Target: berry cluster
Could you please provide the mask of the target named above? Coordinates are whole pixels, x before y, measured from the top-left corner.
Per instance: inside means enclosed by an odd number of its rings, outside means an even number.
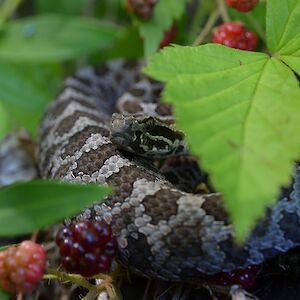
[[[228,6],[233,8],[240,12],[248,12],[252,10],[259,2],[259,0],[225,0]]]
[[[157,1],[158,0],[127,0],[125,3],[126,7],[129,12],[133,13],[138,16],[145,19],[151,18],[153,15],[154,7]]]
[[[89,277],[109,270],[113,259],[117,252],[117,243],[115,238],[113,237],[111,227],[106,223],[102,221],[92,222],[86,221],[82,221],[71,226],[62,228],[58,233],[56,237],[56,242],[59,247],[62,265],[68,272],[80,274],[84,276]]]
[[[246,29],[242,23],[236,22],[228,22],[223,24],[216,28],[213,32],[212,38],[212,42],[215,43],[222,44],[229,47],[243,50],[254,51],[256,48],[258,43],[258,39],[257,35],[253,32]]]
[[[17,293],[19,292],[24,293],[32,291],[33,289],[41,279],[44,273],[46,264],[46,255],[43,247],[31,241],[27,240],[28,241],[23,241],[20,245],[16,246],[11,246],[6,250],[0,252],[0,286],[5,290],[12,293]]]
[[[237,269],[230,272],[221,272],[214,275],[209,278],[209,282],[210,281],[216,284],[224,286],[239,285],[245,289],[249,289],[254,286],[256,279],[258,274],[261,269],[261,265],[251,265],[244,269]]]

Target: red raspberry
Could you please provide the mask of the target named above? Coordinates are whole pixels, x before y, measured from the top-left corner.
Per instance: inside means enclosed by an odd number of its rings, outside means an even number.
[[[64,227],[57,233],[56,240],[56,244],[59,246],[62,264],[67,271],[73,273],[77,273],[87,277],[89,277],[109,270],[113,259],[117,253],[117,241],[113,236],[111,227],[103,221],[97,221],[93,222],[87,221],[84,221],[74,224],[69,227]]]
[[[37,284],[41,279],[44,273],[46,264],[46,255],[43,247],[42,246],[31,241],[27,240],[28,241],[23,241],[20,245],[16,246],[11,246],[6,250],[0,252],[0,286],[5,290],[12,293],[16,293],[20,292],[22,293],[31,292]]]
[[[157,0],[127,0],[125,3],[126,8],[129,12],[133,13],[142,18],[147,19],[151,18],[153,15],[154,9],[155,3],[156,5]]]
[[[256,279],[258,274],[261,269],[261,265],[251,265],[244,269],[237,269],[230,272],[221,272],[214,275],[209,278],[209,282],[210,281],[216,284],[224,286],[239,285],[245,289],[249,289],[254,286]]]
[[[229,47],[243,50],[254,51],[256,48],[258,43],[258,39],[257,35],[253,32],[246,29],[242,23],[236,22],[227,22],[216,28],[213,32],[212,38],[212,42],[215,43],[222,44]]]
[[[171,28],[169,30],[165,31],[163,39],[160,43],[159,48],[162,48],[168,45],[172,42],[173,42],[177,34],[177,28],[175,24],[173,24]]]
[[[225,0],[228,6],[234,8],[238,11],[243,12],[248,12],[252,10],[259,2],[259,0]]]

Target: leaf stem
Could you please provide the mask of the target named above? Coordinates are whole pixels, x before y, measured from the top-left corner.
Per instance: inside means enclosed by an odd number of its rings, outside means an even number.
[[[217,5],[221,16],[224,23],[225,22],[229,22],[230,20],[229,14],[228,13],[227,8],[224,2],[224,0],[215,0],[217,1]]]
[[[216,9],[209,17],[205,25],[195,40],[192,45],[195,46],[200,45],[204,40],[213,27],[220,15],[220,13],[219,9]]]
[[[6,0],[0,7],[0,28],[2,27],[4,23],[10,16],[15,10],[18,6],[23,0]]]

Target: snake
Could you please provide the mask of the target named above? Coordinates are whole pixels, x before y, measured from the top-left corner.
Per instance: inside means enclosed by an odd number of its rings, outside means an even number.
[[[65,79],[61,89],[44,114],[40,125],[38,141],[38,165],[41,178],[84,184],[108,184],[114,188],[113,194],[85,209],[79,214],[65,220],[66,225],[83,220],[103,220],[110,224],[118,241],[120,260],[127,264],[134,272],[148,278],[152,278],[175,282],[196,282],[210,275],[220,272],[225,272],[255,264],[259,264],[300,244],[299,222],[300,218],[300,166],[295,166],[291,188],[281,196],[274,206],[266,208],[265,216],[258,221],[244,243],[238,246],[235,241],[234,229],[223,203],[222,194],[214,191],[198,193],[180,187],[180,184],[172,183],[164,173],[159,171],[152,157],[156,151],[162,160],[174,159],[191,162],[187,166],[195,162],[189,159],[187,146],[181,131],[176,129],[172,115],[172,108],[159,102],[159,97],[163,84],[141,75],[142,62],[115,60],[98,66],[90,66],[80,69],[72,76]],[[192,179],[185,175],[186,182],[194,186]],[[176,163],[171,162],[166,168],[169,172]],[[196,171],[198,177],[204,175]]]

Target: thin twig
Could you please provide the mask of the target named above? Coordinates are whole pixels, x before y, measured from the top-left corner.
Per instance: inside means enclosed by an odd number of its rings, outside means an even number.
[[[37,230],[35,231],[31,234],[31,241],[36,242],[37,241],[38,233],[39,233]]]
[[[63,282],[70,282],[78,285],[90,290],[94,289],[94,285],[90,284],[86,279],[79,275],[75,274],[69,274],[64,272],[58,271],[54,269],[49,269],[47,273],[43,277],[43,279],[55,279],[59,280]]]
[[[216,9],[209,17],[205,25],[195,40],[192,45],[195,46],[196,46],[202,43],[206,37],[210,32],[215,24],[220,15],[220,13],[219,9]]]
[[[223,22],[229,22],[230,20],[229,14],[228,13],[226,3],[225,5],[224,0],[215,0],[217,1],[217,5],[221,16],[223,20]]]

